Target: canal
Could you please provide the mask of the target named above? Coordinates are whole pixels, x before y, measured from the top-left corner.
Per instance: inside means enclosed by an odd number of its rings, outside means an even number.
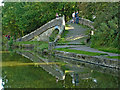
[[[71,62],[70,60],[62,58],[52,55],[45,55],[33,50],[23,49],[22,50],[16,49],[17,50],[4,51],[0,54],[2,54],[2,66],[1,65],[2,69],[2,77],[0,77],[1,81],[1,89],[2,87],[7,88],[118,88],[119,86],[119,74],[118,76],[119,71],[115,69],[88,64],[81,62],[75,62],[77,61]]]

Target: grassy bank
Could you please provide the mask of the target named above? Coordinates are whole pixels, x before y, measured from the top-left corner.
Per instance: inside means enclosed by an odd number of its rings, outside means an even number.
[[[120,56],[106,56],[107,58],[114,59],[120,59]]]
[[[25,44],[42,44],[44,42],[40,41],[23,41],[19,42],[14,42],[14,45],[18,45]]]
[[[20,42],[14,42],[14,45],[19,46],[27,44],[30,44],[35,46],[34,49],[38,49],[37,50],[39,49],[42,50],[43,49],[47,49],[48,47],[48,42],[40,41],[22,41]]]
[[[107,55],[106,53],[98,53],[85,51],[80,50],[76,50],[65,48],[56,48],[55,50],[63,51],[68,52],[80,54],[91,55],[89,56],[94,56]]]
[[[120,52],[117,48],[107,47],[98,47],[97,49],[101,51],[107,52],[120,54]]]

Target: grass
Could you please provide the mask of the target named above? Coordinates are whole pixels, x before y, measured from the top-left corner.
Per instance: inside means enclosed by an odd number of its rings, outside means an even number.
[[[120,54],[120,52],[117,48],[107,47],[98,47],[97,49],[101,51],[107,52]]]
[[[116,59],[120,59],[120,56],[106,56],[107,58]]]
[[[60,39],[57,43],[61,44],[64,43],[68,43],[70,41],[66,41],[65,38],[60,38]]]
[[[106,55],[108,54],[102,53],[98,53],[85,51],[80,50],[76,50],[65,48],[56,48],[55,50],[63,51],[68,52],[76,53],[79,54],[83,54],[87,55],[94,56]]]
[[[69,31],[68,30],[64,30],[64,31],[61,36],[63,38],[65,38]]]
[[[65,38],[69,31],[68,30],[64,30],[64,31],[61,36],[61,37],[58,41],[57,43],[68,43],[70,41],[66,41]]]
[[[65,27],[69,27],[71,25],[67,24],[66,23]]]
[[[42,44],[44,42],[42,41],[23,41],[19,42],[14,42],[14,45],[18,45],[25,44]]]
[[[48,43],[43,43],[37,47],[39,48],[37,49],[42,49],[40,50],[44,49],[48,49]]]
[[[86,45],[84,43],[76,44],[64,43],[57,43],[57,45]]]
[[[48,43],[43,41],[23,41],[19,42],[14,42],[14,45],[19,45],[17,46],[24,44],[35,44],[34,50],[35,49],[42,49],[40,50],[45,49],[49,48],[48,47]]]

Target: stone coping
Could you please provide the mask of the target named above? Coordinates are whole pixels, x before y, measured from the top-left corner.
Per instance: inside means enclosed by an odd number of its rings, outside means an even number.
[[[91,56],[82,54],[78,54],[74,53],[61,51],[55,50],[54,51],[55,55],[65,56],[63,57],[74,59],[78,61],[78,60],[81,61],[85,62],[86,63],[96,64],[99,65],[112,68],[120,69],[119,64],[120,66],[120,61],[116,59],[116,60],[111,59],[103,57],[95,56]]]

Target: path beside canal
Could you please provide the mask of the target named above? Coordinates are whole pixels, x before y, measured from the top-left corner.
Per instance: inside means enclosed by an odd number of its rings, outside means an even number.
[[[86,37],[85,39],[86,35],[87,34],[85,34],[88,29],[89,28],[85,28],[80,25],[75,24],[71,23],[67,23],[69,27],[68,30],[69,32],[66,34],[65,39],[67,41],[69,41],[68,44],[64,45],[58,45],[54,48],[64,48],[68,47],[70,49],[79,50],[91,52],[101,53],[105,53],[109,55],[107,56],[118,56],[118,54],[112,53],[101,51],[98,50],[85,45],[77,45],[78,44],[80,44],[80,43],[85,41]],[[77,44],[76,45],[71,45],[73,44]]]

